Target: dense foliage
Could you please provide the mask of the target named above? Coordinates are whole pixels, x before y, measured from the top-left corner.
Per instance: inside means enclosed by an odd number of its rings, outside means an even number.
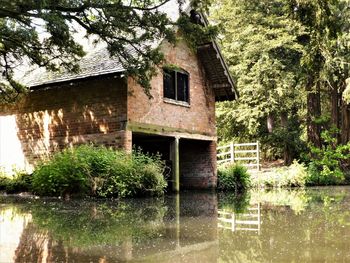
[[[63,196],[72,194],[87,195],[102,197],[117,196],[119,197],[153,195],[162,195],[166,186],[166,182],[163,176],[163,164],[158,157],[151,157],[136,151],[131,155],[121,151],[117,151],[100,146],[96,147],[89,145],[83,145],[70,149],[66,149],[61,152],[55,154],[49,161],[37,166],[33,174],[32,184],[33,190],[36,194],[51,196]]]
[[[284,144],[291,140],[284,135],[289,134],[299,138],[298,121],[294,116],[298,113],[298,109],[302,107],[302,102],[300,88],[298,63],[302,55],[302,47],[297,41],[297,37],[303,33],[301,25],[288,17],[286,1],[234,1],[222,0],[214,7],[212,18],[220,24],[222,29],[222,45],[232,73],[235,77],[240,96],[238,102],[225,102],[218,105],[217,115],[218,119],[218,135],[221,140],[254,140],[259,139],[263,145],[270,144],[277,140],[281,141],[276,148],[281,148],[276,154],[282,154]],[[268,132],[274,131],[265,124],[270,118],[270,124],[276,131],[273,135]],[[278,122],[278,118],[284,118],[283,123]],[[275,136],[276,140],[271,140],[271,136]],[[292,125],[288,122],[297,122]]]
[[[234,163],[236,164],[224,165],[220,166],[218,169],[218,184],[217,186],[218,190],[225,191],[231,191],[240,192],[247,189],[249,187],[250,183],[250,176],[247,170],[247,168],[240,164]]]
[[[283,158],[286,165],[292,164],[293,159],[301,159],[306,162],[323,159],[316,150],[310,150],[317,148],[322,152],[332,151],[327,140],[320,135],[324,131],[331,130],[333,126],[340,131],[332,145],[333,148],[346,146],[350,139],[350,107],[349,103],[350,49],[350,6],[348,0],[266,0],[262,1],[256,0],[247,1],[241,0],[219,0],[212,4],[211,19],[219,25],[223,49],[232,73],[235,77],[240,97],[237,101],[220,103],[217,108],[218,136],[221,141],[261,141],[264,153],[263,157],[272,159]],[[344,158],[339,169],[349,169]],[[320,164],[316,164],[317,170],[321,171]],[[330,171],[335,171],[334,166]]]
[[[16,171],[11,175],[8,174],[0,171],[0,191],[4,191],[9,194],[21,192],[27,192],[31,191],[31,182],[32,176],[22,171]]]
[[[349,171],[350,149],[350,143],[338,145],[336,144],[337,140],[337,131],[330,132],[325,130],[321,135],[325,143],[321,148],[313,147],[311,149],[313,157],[311,162],[309,164],[309,177],[307,181],[308,185],[329,185],[342,184],[346,183],[344,171]]]

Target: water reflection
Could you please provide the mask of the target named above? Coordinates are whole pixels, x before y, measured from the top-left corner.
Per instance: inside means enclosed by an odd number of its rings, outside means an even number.
[[[177,196],[170,196],[160,199],[145,199],[117,201],[96,201],[78,200],[66,202],[55,200],[22,200],[0,197],[0,262],[321,262],[350,262],[350,188],[323,188],[298,191],[281,190],[269,192],[253,191],[239,196],[210,193],[183,193]]]
[[[237,213],[233,211],[228,211],[224,209],[218,211],[218,227],[224,229],[229,230],[233,232],[238,231],[252,231],[260,234],[261,230],[261,203],[251,204],[246,209],[246,213]]]
[[[261,228],[260,235],[255,231],[243,232],[220,231],[219,236],[220,258],[221,262],[350,262],[350,256],[349,242],[350,238],[350,195],[349,188],[322,188],[292,191],[284,190],[265,192],[250,192],[250,203],[261,203]]]
[[[21,241],[21,237],[22,233],[28,224],[31,220],[31,215],[27,213],[22,213],[18,211],[15,207],[9,206],[0,206],[0,262],[12,262],[15,255],[15,249]]]
[[[129,200],[118,202],[107,201],[92,202],[79,200],[68,202],[31,200],[30,202],[13,202],[9,199],[4,198],[0,200],[3,204],[0,209],[1,212],[11,211],[16,217],[8,217],[0,222],[0,229],[6,228],[10,224],[12,228],[17,228],[17,242],[9,242],[8,235],[0,241],[1,253],[4,257],[0,262],[106,262],[133,261],[152,262],[156,261],[171,262],[177,258],[181,258],[183,262],[195,262],[199,258],[207,262],[216,260],[218,248],[216,226],[217,200],[216,195],[199,193],[195,195],[189,194],[169,197],[162,199],[151,199]],[[16,225],[16,218],[23,218],[29,210],[32,219],[20,227]],[[2,250],[3,246],[9,248],[8,251]]]

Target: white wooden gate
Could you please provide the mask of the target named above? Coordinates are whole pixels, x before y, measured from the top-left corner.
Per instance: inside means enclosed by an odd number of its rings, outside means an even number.
[[[230,144],[223,146],[217,147],[217,160],[218,164],[226,163],[230,162],[232,163],[236,162],[240,162],[249,168],[255,168],[260,171],[260,147],[258,141],[254,143],[244,143],[236,144],[232,142]]]

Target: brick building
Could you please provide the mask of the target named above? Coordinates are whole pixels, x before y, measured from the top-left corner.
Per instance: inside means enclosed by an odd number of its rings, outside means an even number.
[[[146,96],[142,88],[130,77],[123,75],[124,70],[118,60],[110,58],[105,48],[91,51],[80,63],[81,71],[77,74],[60,74],[40,73],[31,77],[27,84],[32,92],[15,105],[0,105],[0,165],[8,169],[14,164],[20,168],[31,169],[38,161],[48,157],[51,153],[73,145],[88,143],[102,144],[131,151],[133,146],[141,147],[143,151],[153,153],[159,152],[172,168],[173,174],[173,188],[177,191],[181,187],[211,188],[216,186],[216,140],[215,101],[220,100],[234,99],[236,95],[233,83],[219,49],[215,42],[206,43],[198,48],[197,52],[193,52],[184,41],[179,41],[175,46],[164,40],[160,46],[167,62],[158,70],[158,75],[151,80],[151,99]]]

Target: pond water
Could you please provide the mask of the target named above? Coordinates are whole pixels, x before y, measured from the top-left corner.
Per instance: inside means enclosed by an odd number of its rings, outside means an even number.
[[[0,262],[96,262],[100,263],[111,262],[350,262],[350,187],[335,187],[333,188],[316,188],[304,190],[253,191],[240,196],[198,192],[194,193],[183,193],[158,199],[137,199],[118,201],[100,201],[77,200],[69,201],[6,197],[0,197]]]

